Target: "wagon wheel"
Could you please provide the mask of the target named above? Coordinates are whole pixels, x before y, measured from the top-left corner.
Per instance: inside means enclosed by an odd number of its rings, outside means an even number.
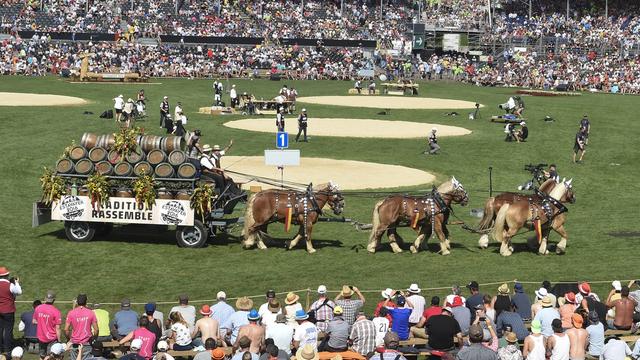
[[[96,230],[94,224],[86,222],[78,221],[72,221],[70,222],[65,222],[65,234],[67,238],[71,241],[78,242],[88,242],[92,240],[95,234]]]
[[[197,248],[204,247],[207,241],[208,237],[207,230],[204,224],[199,220],[194,220],[194,226],[183,226],[179,227],[176,231],[176,238],[178,246],[184,248]]]

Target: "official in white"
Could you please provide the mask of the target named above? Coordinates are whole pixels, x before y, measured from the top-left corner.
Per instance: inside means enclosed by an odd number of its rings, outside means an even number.
[[[122,113],[125,103],[125,102],[121,93],[120,95],[113,99],[114,103],[114,109],[116,114],[115,119],[116,123],[120,121],[122,117]]]
[[[230,92],[230,104],[232,108],[235,108],[238,104],[239,106],[239,100],[236,89],[236,85],[234,84],[231,89]]]

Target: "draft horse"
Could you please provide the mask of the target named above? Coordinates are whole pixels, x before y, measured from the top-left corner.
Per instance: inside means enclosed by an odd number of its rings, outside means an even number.
[[[510,256],[513,251],[511,240],[520,229],[526,226],[533,228],[538,224],[541,233],[538,253],[544,255],[548,254],[547,245],[548,236],[552,229],[560,235],[561,239],[556,248],[556,253],[561,254],[565,252],[568,235],[564,228],[567,209],[562,203],[567,202],[575,203],[575,199],[571,183],[572,179],[567,181],[563,181],[557,184],[549,194],[538,193],[539,199],[527,198],[519,198],[511,204],[507,203],[503,204],[497,214],[492,234],[495,239],[501,243],[500,254],[504,256]]]
[[[531,198],[534,201],[540,201],[542,200],[541,196],[536,193],[531,195],[513,192],[505,192],[490,198],[485,202],[483,216],[479,224],[478,231],[479,232],[483,233],[478,242],[480,248],[487,248],[489,244],[489,238],[488,234],[494,225],[497,214],[504,204],[512,204],[523,199],[527,199]],[[551,178],[542,183],[538,191],[545,194],[549,194],[557,184],[558,180]]]
[[[289,224],[300,225],[297,235],[287,244],[289,249],[294,248],[301,239],[305,238],[307,251],[312,254],[316,251],[313,247],[311,239],[312,229],[322,212],[323,208],[327,203],[336,215],[341,214],[344,208],[344,199],[337,185],[330,182],[313,188],[311,186],[304,192],[292,190],[280,190],[276,189],[260,191],[249,199],[245,213],[243,235],[243,247],[248,249],[256,245],[260,249],[267,249],[263,239],[267,233],[267,228],[270,223],[277,222],[284,223],[286,228]]]
[[[462,184],[452,176],[452,179],[442,184],[430,193],[423,196],[414,196],[396,195],[390,196],[376,203],[373,212],[372,228],[367,248],[370,253],[375,253],[386,230],[393,253],[402,253],[403,240],[397,232],[397,227],[410,227],[419,234],[410,249],[413,254],[418,252],[424,239],[435,231],[440,241],[440,254],[445,255],[450,254],[449,232],[446,226],[451,210],[451,204],[456,203],[465,206],[468,202],[468,195]]]

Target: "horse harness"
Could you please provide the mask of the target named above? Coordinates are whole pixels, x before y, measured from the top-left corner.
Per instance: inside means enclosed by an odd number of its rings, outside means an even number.
[[[430,194],[420,198],[412,197],[405,195],[402,200],[403,213],[408,214],[412,213],[414,218],[419,216],[421,210],[426,214],[430,214],[430,220],[432,225],[431,232],[433,235],[435,216],[442,213],[447,213],[451,209],[447,206],[439,192],[434,188]],[[415,200],[414,208],[410,211],[407,199]],[[416,226],[418,222],[416,218],[415,224]],[[409,220],[411,225],[411,215]],[[422,209],[418,208],[422,205]]]
[[[543,213],[548,218],[547,222],[550,222],[556,217],[563,213],[567,212],[568,208],[559,201],[548,195],[536,189],[536,194],[542,199],[541,204],[537,204],[537,200],[530,196],[526,198],[529,204],[529,208],[532,215],[531,221],[538,220],[540,219],[539,208],[541,208]],[[558,210],[554,212],[554,206]]]
[[[292,223],[298,224],[297,218],[302,212],[303,218],[303,224],[307,224],[307,219],[309,212],[316,212],[318,215],[322,215],[322,210],[319,206],[311,189],[307,189],[303,196],[299,197],[303,193],[290,191],[286,192],[286,208],[292,208]],[[275,198],[275,212],[272,216],[272,220],[269,222],[274,222],[278,221],[278,210],[280,203],[280,192],[277,192]],[[303,232],[305,237],[307,236],[306,231],[306,226],[303,226]]]

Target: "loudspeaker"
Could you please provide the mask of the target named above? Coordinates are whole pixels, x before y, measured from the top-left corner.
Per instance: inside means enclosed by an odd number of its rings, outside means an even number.
[[[270,80],[275,81],[280,81],[281,77],[280,74],[276,73],[274,73],[270,75]]]

